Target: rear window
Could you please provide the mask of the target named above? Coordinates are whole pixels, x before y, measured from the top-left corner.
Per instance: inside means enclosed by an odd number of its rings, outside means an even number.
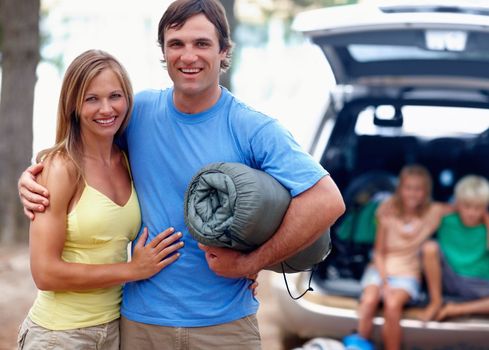
[[[406,105],[401,108],[403,119],[403,125],[400,127],[390,127],[378,126],[374,124],[374,117],[375,113],[382,115],[387,119],[392,111],[392,106],[370,106],[361,111],[358,117],[355,129],[356,134],[361,135],[377,135],[394,136],[396,135],[417,136],[425,138],[433,138],[451,136],[457,136],[468,137],[475,136],[480,134],[489,128],[489,113],[488,109],[456,107],[426,106]]]
[[[368,62],[398,60],[454,60],[486,62],[489,60],[489,54],[487,47],[484,43],[487,39],[487,34],[480,32],[473,32],[461,30],[445,30],[427,29],[410,32],[408,31],[404,32],[400,31],[389,33],[378,32],[361,35],[349,43],[346,47],[351,57],[358,62]]]
[[[411,60],[456,60],[479,61],[489,61],[489,52],[479,51],[467,51],[455,50],[451,51],[445,50],[428,50],[417,46],[375,45],[353,44],[347,46],[349,53],[354,60],[358,62],[364,63],[380,61]],[[453,44],[455,48],[457,44]]]

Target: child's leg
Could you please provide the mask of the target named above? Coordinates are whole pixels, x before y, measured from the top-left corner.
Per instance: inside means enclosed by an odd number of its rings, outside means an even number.
[[[442,308],[436,316],[437,321],[441,321],[447,318],[460,316],[477,314],[482,315],[489,315],[489,280],[477,278],[456,275],[453,271],[446,271],[446,279],[451,278],[449,286],[453,284],[459,286],[457,295],[467,300],[459,303],[449,303]]]
[[[489,315],[489,297],[487,298],[479,299],[471,301],[464,302],[458,303],[449,303],[442,307],[436,317],[437,321],[441,321],[451,317],[455,317],[473,314]]]
[[[430,301],[420,318],[424,321],[432,320],[440,309],[443,303],[442,290],[442,276],[439,247],[435,241],[426,241],[422,247],[422,262]]]
[[[391,288],[384,294],[384,319],[385,321],[382,334],[383,334],[384,348],[386,350],[396,350],[400,349],[402,334],[400,323],[403,307],[410,300],[410,296],[405,290],[397,288]]]
[[[373,324],[372,321],[378,306],[380,299],[380,290],[379,286],[373,284],[367,286],[364,290],[361,297],[358,311],[359,315],[359,319],[358,332],[362,337],[366,339],[370,339],[372,335]]]

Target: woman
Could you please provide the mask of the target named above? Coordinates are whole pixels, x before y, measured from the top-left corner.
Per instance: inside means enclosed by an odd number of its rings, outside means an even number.
[[[161,233],[150,244],[144,245],[148,235],[146,227],[134,248],[132,259],[127,262],[127,244],[136,236],[141,224],[139,205],[132,181],[126,156],[114,143],[114,139],[127,125],[133,102],[132,88],[126,71],[114,57],[102,51],[89,50],[77,57],[68,68],[64,77],[59,101],[56,140],[55,146],[39,153],[38,159],[44,162],[44,170],[37,180],[50,192],[50,205],[45,212],[37,214],[30,226],[30,255],[32,276],[40,291],[20,330],[18,341],[19,349],[59,349],[64,348],[119,349],[119,309],[121,298],[121,283],[149,278],[176,260],[179,255],[176,251],[184,245],[177,241],[181,235],[170,228]]]

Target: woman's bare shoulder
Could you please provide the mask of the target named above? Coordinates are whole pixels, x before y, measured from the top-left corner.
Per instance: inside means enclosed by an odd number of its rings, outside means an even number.
[[[386,217],[391,217],[396,215],[397,214],[397,210],[396,210],[394,198],[391,196],[380,203],[376,211],[376,216],[379,220]]]
[[[40,175],[38,176],[37,181],[41,184],[49,187],[54,185],[58,185],[75,184],[77,181],[77,168],[73,161],[66,155],[59,153],[54,154],[50,155],[43,159],[44,168]]]

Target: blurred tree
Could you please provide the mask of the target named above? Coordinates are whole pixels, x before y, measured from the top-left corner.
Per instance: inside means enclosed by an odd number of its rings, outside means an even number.
[[[279,12],[281,16],[290,19],[298,12],[305,9],[358,3],[358,0],[274,0],[245,0],[249,3],[255,3],[263,12],[266,18],[270,18],[270,16]],[[231,32],[231,37],[235,38],[236,29],[238,25],[238,21],[236,17],[236,7],[242,0],[221,0],[222,3],[225,9]],[[233,70],[233,64],[231,67],[225,75],[224,73],[221,77],[220,83],[231,91],[232,89],[232,85],[231,78]]]
[[[269,18],[272,16],[277,16],[290,19],[294,17],[298,12],[310,9],[351,4],[359,3],[359,0],[239,0],[245,3],[259,7],[265,18]]]
[[[286,0],[292,3],[292,10],[290,13],[290,19],[298,12],[308,9],[314,9],[316,8],[327,7],[345,5],[354,4],[359,2],[359,0]]]
[[[3,33],[1,19],[0,21],[0,66],[1,64],[1,59],[2,47],[2,43]]]
[[[0,22],[2,26],[2,62],[2,77],[0,103],[0,241],[7,242],[26,240],[28,236],[28,221],[23,214],[18,198],[17,187],[17,178],[29,163],[32,156],[32,127],[34,92],[36,80],[36,69],[39,59],[39,24],[40,0],[0,0]]]
[[[236,0],[223,0],[222,3],[225,9],[227,17],[231,32],[231,38],[234,38],[234,36],[236,25],[235,6]],[[221,85],[225,86],[228,90],[232,90],[231,76],[232,76],[233,65],[231,65],[230,69],[225,73],[221,75],[220,81]]]

